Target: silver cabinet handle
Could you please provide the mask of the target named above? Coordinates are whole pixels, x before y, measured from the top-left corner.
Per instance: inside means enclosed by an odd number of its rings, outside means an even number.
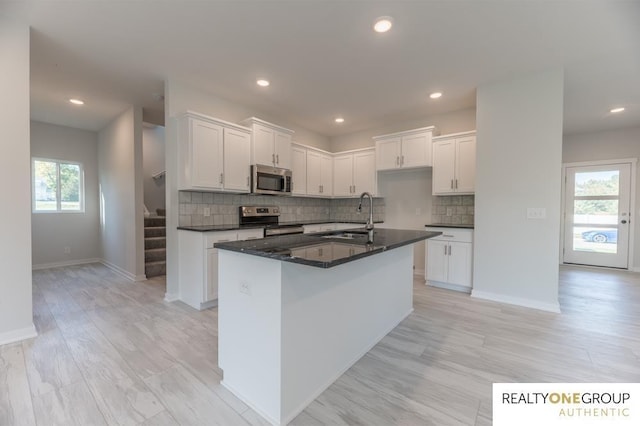
[[[219,183],[222,184],[223,184],[223,172],[222,174],[221,172],[220,177]]]
[[[275,166],[276,162],[275,155],[276,154],[272,153],[272,162]]]
[[[250,185],[250,176],[247,176],[247,182],[246,186],[249,187]]]
[[[445,245],[444,248],[444,254],[446,257],[447,253],[447,245]]]
[[[449,247],[448,251],[449,249],[449,253],[448,253],[450,257],[451,255],[451,245],[447,246]]]
[[[396,165],[399,166],[400,164],[400,158],[398,155],[396,158]]]
[[[276,154],[276,164],[279,164],[279,154]]]
[[[400,164],[401,166],[404,165],[404,157],[402,154],[401,158],[401,162]]]
[[[451,183],[450,188],[453,189],[454,188],[453,184],[454,186],[453,179],[451,179]]]
[[[455,189],[458,189],[458,179],[455,179]]]

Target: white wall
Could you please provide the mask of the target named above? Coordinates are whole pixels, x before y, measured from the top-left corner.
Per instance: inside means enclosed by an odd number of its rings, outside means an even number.
[[[392,125],[382,126],[346,135],[331,138],[331,152],[337,152],[374,146],[376,146],[372,138],[376,136],[435,125],[439,134],[447,134],[473,130],[476,128],[476,112],[475,108],[462,110],[441,114],[426,116],[418,120],[405,121],[396,123]]]
[[[153,175],[165,170],[165,129],[161,126],[152,126],[144,124],[143,129],[143,172],[144,194],[144,204],[152,214],[156,214],[156,209],[160,208],[165,209],[165,177],[157,179],[153,179]]]
[[[287,120],[267,114],[236,104],[173,79],[168,79],[165,83],[166,168],[167,172],[166,181],[167,235],[167,291],[166,300],[177,300],[179,291],[178,272],[178,241],[177,237],[178,215],[177,162],[177,129],[174,117],[188,110],[194,111],[231,122],[238,122],[252,116],[283,126],[295,131],[293,138],[296,142],[327,150],[331,147],[329,138],[310,131],[293,124]]]
[[[617,130],[583,134],[565,135],[563,143],[563,163],[631,158],[640,158],[640,128],[629,128]],[[636,209],[634,225],[634,240],[635,244],[634,257],[630,261],[630,266],[636,271],[640,271],[640,224],[637,219],[640,215],[640,173],[638,173],[636,183]]]
[[[563,92],[563,70],[553,70],[480,87],[477,93],[477,165],[475,206],[474,285],[473,296],[480,297],[552,311],[558,311],[558,242],[560,226],[560,192],[562,152]],[[546,220],[527,220],[526,213],[528,207],[546,208]]]
[[[83,165],[84,177],[85,211],[81,213],[32,213],[32,255],[34,267],[42,267],[76,263],[86,260],[96,260],[102,257],[99,236],[98,166],[98,135],[94,132],[39,122],[31,121],[31,156],[36,157],[78,162]],[[72,250],[68,255],[64,253],[65,246]]]
[[[99,166],[100,216],[100,231],[103,259],[105,263],[133,280],[144,279],[144,246],[142,160],[142,108],[131,107],[99,132],[98,153]]]
[[[0,345],[14,341],[25,339],[36,335],[32,317],[31,233],[30,136],[30,90],[29,86],[30,60],[30,36],[28,26],[10,21],[0,15],[0,69],[2,73],[0,80],[0,148],[0,192],[3,196],[0,225],[0,270],[2,274],[0,281]]]

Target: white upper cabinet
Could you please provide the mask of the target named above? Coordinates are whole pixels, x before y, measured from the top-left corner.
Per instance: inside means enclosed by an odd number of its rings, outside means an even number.
[[[252,117],[243,121],[242,124],[252,129],[251,159],[251,164],[259,164],[289,169],[291,169],[291,148],[293,131],[259,119]]]
[[[475,131],[440,136],[433,139],[433,195],[472,194],[475,192],[476,135],[475,137]]]
[[[376,161],[375,163],[376,153],[374,149],[368,149],[355,152],[338,154],[334,155],[333,192],[333,196],[339,196],[354,197],[365,191],[374,195],[376,187]]]
[[[312,195],[330,197],[333,195],[333,187],[332,183],[333,179],[333,159],[331,155],[314,149],[307,149],[307,195]]]
[[[431,150],[432,138],[437,129],[433,126],[374,137],[376,145],[376,170],[389,170],[426,167],[432,166]]]
[[[292,194],[297,195],[306,195],[307,191],[307,149],[304,147],[293,143],[291,151],[292,188]]]
[[[178,139],[179,143],[178,154],[179,159],[178,180],[178,190],[219,191],[249,192],[250,162],[250,129],[193,112],[188,112],[178,117]]]

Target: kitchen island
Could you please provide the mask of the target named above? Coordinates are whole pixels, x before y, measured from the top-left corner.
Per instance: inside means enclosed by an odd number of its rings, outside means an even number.
[[[219,250],[219,365],[223,372],[223,385],[274,425],[287,424],[373,346],[413,311],[413,243],[437,236],[438,232],[381,229],[374,231],[373,243],[368,243],[365,230],[348,230],[314,234],[273,237],[257,240],[220,243],[215,245]]]

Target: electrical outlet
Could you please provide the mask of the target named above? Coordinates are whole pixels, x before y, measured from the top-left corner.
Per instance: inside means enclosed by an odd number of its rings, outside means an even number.
[[[546,208],[527,208],[527,219],[545,219],[546,217]]]
[[[209,207],[205,207],[203,210],[203,213],[204,217],[209,217],[211,214],[211,209]]]
[[[251,291],[250,286],[248,282],[241,282],[240,285],[239,289],[241,293],[243,293],[249,295],[251,294]]]
[[[71,247],[64,247],[64,254],[71,254]]]

